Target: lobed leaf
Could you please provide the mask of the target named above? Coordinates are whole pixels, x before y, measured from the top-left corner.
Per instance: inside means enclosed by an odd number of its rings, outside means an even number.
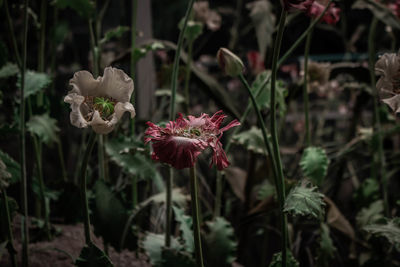
[[[374,202],[369,206],[369,207],[361,209],[358,213],[356,217],[356,221],[358,226],[361,228],[368,225],[373,224],[383,219],[384,204],[382,200],[378,200]]]
[[[324,149],[317,147],[309,147],[304,150],[302,157],[300,161],[300,165],[304,176],[308,178],[315,184],[320,187],[327,173],[328,166],[329,164],[329,160]]]
[[[50,85],[51,81],[51,79],[49,75],[45,73],[43,73],[32,71],[27,71],[25,75],[25,80],[24,97],[27,98],[32,95],[34,95],[39,92],[46,88]],[[20,79],[20,75],[18,75],[18,79],[17,86],[20,89],[21,84]]]
[[[257,127],[253,126],[248,130],[242,132],[233,136],[233,142],[242,146],[249,151],[259,154],[267,155],[267,152],[265,148],[265,145],[261,130]]]
[[[119,24],[119,26],[113,29],[107,31],[104,36],[100,41],[100,44],[103,44],[115,38],[118,39],[120,39],[125,33],[129,31],[129,27],[127,26],[120,26]]]
[[[390,220],[388,218],[385,224],[372,224],[364,227],[363,230],[364,230],[376,236],[383,237],[390,243],[395,246],[395,247],[399,252],[400,250],[400,218],[398,217],[397,217]]]
[[[318,260],[321,264],[325,264],[326,263],[330,260],[334,258],[334,255],[337,250],[333,243],[333,242],[330,236],[330,230],[328,225],[324,223],[321,223],[320,230],[320,236],[318,256]]]
[[[318,219],[322,219],[324,214],[324,208],[325,204],[323,200],[324,195],[317,191],[317,187],[313,187],[306,184],[302,184],[304,185],[299,185],[293,188],[288,195],[285,201],[284,208],[284,212],[285,212],[294,216],[301,216],[312,217]]]
[[[270,264],[269,267],[282,267],[282,253],[280,252],[274,254]],[[286,267],[299,267],[299,264],[292,254],[288,249],[287,252],[287,262]]]
[[[0,158],[7,167],[7,173],[8,171],[11,175],[11,178],[8,182],[12,184],[17,182],[20,181],[20,175],[21,173],[20,168],[20,164],[17,162],[6,153],[0,150]]]
[[[145,252],[149,258],[151,264],[155,266],[162,266],[163,262],[164,262],[163,257],[163,247],[165,243],[165,235],[161,234],[147,233],[144,239],[141,243],[141,247],[145,250]],[[181,247],[179,243],[176,239],[172,237],[171,240],[171,248],[176,250],[180,250]]]
[[[175,206],[173,206],[173,210],[175,215],[175,219],[179,224],[179,228],[181,232],[183,240],[184,240],[184,247],[186,251],[190,253],[194,252],[194,238],[192,228],[192,217],[184,214],[184,210]]]
[[[8,62],[3,66],[0,69],[0,79],[2,78],[6,78],[17,75],[19,73],[19,69],[17,65],[13,63]]]
[[[32,116],[28,122],[26,123],[27,129],[31,134],[35,135],[44,143],[48,145],[59,141],[58,135],[57,134],[60,130],[57,126],[57,121],[49,116],[46,112],[45,114]]]
[[[75,260],[75,265],[79,267],[112,267],[113,265],[107,255],[101,250],[96,246],[94,244],[90,244],[89,246],[86,245],[81,251],[79,257]]]
[[[208,230],[204,237],[204,256],[205,266],[213,267],[226,266],[230,266],[237,256],[235,254],[237,246],[237,243],[234,239],[234,230],[231,225],[228,221],[221,217],[217,217],[212,221],[206,223]]]

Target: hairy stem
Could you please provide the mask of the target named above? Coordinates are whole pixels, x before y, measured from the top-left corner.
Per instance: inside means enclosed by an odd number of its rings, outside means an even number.
[[[22,266],[29,266],[29,252],[28,248],[29,240],[28,217],[28,207],[27,186],[26,165],[26,161],[25,124],[25,95],[24,93],[25,81],[27,46],[28,18],[28,10],[29,0],[25,0],[24,3],[23,26],[23,45],[21,63],[21,79],[20,94],[21,98],[20,103],[20,141],[21,145],[20,149],[21,165],[21,177],[22,181],[21,185],[22,203],[23,222],[22,225],[23,232],[22,249]]]
[[[134,83],[135,83],[135,73],[136,69],[135,67],[136,61],[135,63],[134,53],[136,45],[136,40],[137,10],[138,1],[136,0],[132,0],[131,27],[131,48],[130,67],[130,71],[131,77]],[[135,118],[131,118],[131,132],[133,136],[135,132]],[[132,94],[131,101],[133,105],[136,98],[136,91],[134,90]]]
[[[3,222],[7,223],[6,224],[8,243],[7,245],[10,256],[10,259],[12,267],[17,267],[16,251],[14,246],[14,242],[12,229],[11,224],[11,219],[9,207],[7,194],[5,188],[1,188],[1,191],[3,198],[4,209],[6,213],[6,217]]]
[[[193,223],[193,227],[194,235],[195,247],[196,263],[197,267],[204,267],[202,251],[201,240],[200,232],[200,228],[199,211],[200,213],[198,198],[198,185],[195,166],[193,166],[190,170],[190,174],[191,196],[192,209]]]
[[[87,168],[91,153],[93,149],[94,145],[96,141],[96,134],[93,130],[90,135],[89,139],[83,159],[80,171],[80,186],[82,205],[84,213],[84,228],[86,245],[91,245],[92,243],[90,232],[90,225],[89,208],[87,196],[86,182],[87,178]]]
[[[277,35],[275,41],[274,47],[272,64],[271,81],[271,95],[270,99],[271,117],[271,133],[273,149],[273,152],[275,160],[278,177],[278,181],[280,184],[280,190],[278,191],[278,195],[280,211],[282,232],[282,266],[285,267],[287,266],[287,221],[286,216],[283,211],[283,209],[285,198],[285,187],[282,164],[280,155],[278,138],[277,134],[276,101],[276,82],[278,66],[278,59],[280,51],[287,13],[284,9],[282,9]]]
[[[190,0],[188,7],[185,14],[184,23],[179,35],[176,52],[175,53],[173,68],[171,80],[171,94],[170,107],[169,120],[174,120],[176,115],[175,114],[175,107],[177,86],[178,80],[179,64],[180,54],[182,46],[184,39],[184,34],[186,30],[188,21],[192,10],[193,5],[195,1],[194,0]],[[171,168],[167,182],[166,203],[166,235],[165,242],[166,247],[170,247],[170,239],[171,241],[170,234],[171,236],[170,230],[172,214],[172,200],[171,200],[173,181],[173,169]]]
[[[303,97],[304,105],[305,127],[306,145],[308,148],[311,144],[311,133],[310,129],[309,110],[309,106],[308,85],[308,62],[311,43],[312,37],[312,31],[313,33],[312,29],[307,35],[307,36],[304,55],[304,66]]]
[[[381,179],[382,183],[382,191],[384,203],[384,208],[386,216],[390,216],[390,212],[388,200],[388,181],[385,168],[385,158],[383,146],[382,129],[380,120],[379,107],[378,103],[379,101],[379,93],[376,87],[375,68],[376,49],[375,48],[375,38],[378,21],[379,20],[374,16],[371,24],[368,39],[369,66],[371,85],[373,89],[374,116],[375,122],[374,131],[377,135],[377,148],[378,152],[377,157],[378,162],[375,164],[375,168],[377,169]]]

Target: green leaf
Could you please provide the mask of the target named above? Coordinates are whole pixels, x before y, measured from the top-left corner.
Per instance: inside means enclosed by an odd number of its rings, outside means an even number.
[[[329,162],[325,150],[321,148],[315,147],[309,147],[304,150],[302,157],[300,161],[300,165],[304,176],[308,178],[315,184],[320,187],[327,173]]]
[[[19,69],[17,65],[13,63],[8,62],[3,66],[0,69],[0,78],[6,78],[17,75],[19,73]]]
[[[110,157],[112,161],[122,168],[128,173],[141,176],[143,178],[152,178],[159,175],[153,162],[150,158],[143,155],[140,151],[144,149],[142,142],[138,142],[129,138],[122,137],[120,138],[113,139],[106,143],[106,152]]]
[[[94,15],[95,11],[95,7],[93,2],[89,0],[56,0],[55,3],[56,6],[61,9],[64,9],[68,7],[74,10],[81,16],[87,19],[91,18]]]
[[[76,260],[75,265],[79,267],[112,267],[113,265],[110,260],[105,253],[93,244],[84,247],[81,251],[79,256]]]
[[[285,201],[284,208],[284,212],[285,212],[294,216],[303,216],[312,217],[318,219],[322,219],[324,214],[324,208],[325,204],[323,200],[324,195],[318,192],[317,187],[313,187],[306,183],[303,183],[293,188],[288,195]]]
[[[120,248],[120,242],[126,222],[128,218],[128,213],[121,200],[117,197],[116,193],[111,191],[111,189],[103,182],[105,181],[98,180],[94,186],[95,202],[95,207],[93,211],[94,218],[93,223],[96,235],[102,236],[104,241],[110,244],[115,248]],[[125,240],[130,241],[128,247],[134,246],[133,242],[135,238],[130,230]]]
[[[383,219],[384,205],[383,201],[382,200],[378,200],[374,202],[367,208],[364,208],[359,211],[356,217],[357,225],[361,228],[370,224],[372,224],[376,223],[382,219]]]
[[[233,142],[237,144],[241,145],[249,151],[259,154],[267,155],[267,150],[266,152],[264,140],[262,134],[262,130],[257,127],[253,126],[249,129],[251,130],[244,131],[240,133],[233,136]]]
[[[245,6],[250,10],[250,17],[252,20],[255,30],[258,43],[259,50],[262,58],[264,58],[267,49],[272,43],[272,36],[275,31],[275,22],[276,18],[273,12],[273,7],[269,1],[256,1],[249,3]]]
[[[155,93],[155,96],[160,97],[166,96],[169,97],[171,96],[171,90],[169,89],[157,89]],[[184,103],[185,101],[185,99],[181,94],[177,93],[176,94],[176,103],[179,104]]]
[[[166,47],[161,43],[156,41],[151,43],[135,49],[133,52],[134,61],[136,62],[140,59],[146,56],[148,52],[163,49]]]
[[[237,243],[234,239],[234,230],[231,225],[228,221],[221,217],[217,217],[212,221],[206,222],[208,230],[204,236],[204,256],[205,266],[212,267],[226,266],[230,266],[236,257],[236,253]]]
[[[25,98],[27,98],[32,95],[34,95],[49,86],[51,82],[51,79],[49,75],[45,73],[41,73],[33,71],[28,71],[25,75],[25,83],[24,94]],[[17,86],[19,89],[21,84],[20,79],[20,75],[18,75],[18,79]]]
[[[274,254],[270,264],[269,267],[282,267],[282,253],[280,252]],[[286,267],[299,267],[299,264],[292,254],[288,249],[287,252],[287,263]]]
[[[11,175],[10,184],[16,183],[16,182],[20,181],[20,172],[21,174],[20,168],[20,164],[17,162],[6,153],[0,150],[0,158],[6,166],[7,168],[7,173],[8,171]]]
[[[394,245],[397,250],[400,251],[400,218],[397,217],[390,220],[388,218],[386,224],[374,224],[366,226],[362,229],[376,236],[383,237],[393,245]]]
[[[162,267],[196,267],[196,264],[192,257],[190,253],[174,250],[176,249],[164,248],[163,247],[162,256],[163,262]]]
[[[187,23],[187,25],[185,33],[185,38],[190,42],[195,40],[202,34],[203,30],[203,25],[202,23],[191,20],[190,19]],[[180,30],[182,30],[184,21],[184,17],[180,22],[178,26]]]
[[[162,266],[163,262],[162,253],[163,255],[163,247],[165,243],[165,235],[161,234],[147,233],[144,239],[141,244],[142,247],[149,258],[150,259],[150,263],[155,266]],[[180,250],[181,247],[179,243],[176,239],[172,237],[171,240],[171,248],[175,249],[176,250]]]
[[[259,200],[263,200],[267,198],[275,195],[276,194],[276,190],[274,185],[272,184],[267,180],[265,180],[259,189],[257,195],[257,199]]]
[[[184,210],[173,205],[173,209],[175,214],[175,219],[179,224],[179,228],[182,234],[182,237],[184,241],[184,247],[187,252],[192,253],[194,250],[194,238],[192,228],[192,220],[191,216],[188,216],[184,214]]]
[[[366,206],[374,201],[378,200],[380,195],[379,188],[380,188],[379,183],[376,179],[371,178],[367,178],[360,184],[359,188],[355,191],[354,196],[355,199],[358,204],[362,206]]]
[[[336,249],[330,236],[330,230],[328,225],[324,223],[321,223],[320,232],[320,238],[319,245],[320,245],[318,253],[318,261],[319,261],[321,266],[327,265],[325,263],[334,258],[334,255],[337,249]]]
[[[103,44],[115,38],[116,39],[120,39],[128,30],[129,32],[129,27],[125,26],[119,26],[115,28],[107,31],[104,36],[100,41],[100,44]]]
[[[11,174],[7,171],[7,168],[3,161],[0,158],[0,189],[2,188],[6,188],[8,186],[10,178],[11,178]]]
[[[49,116],[46,112],[45,114],[32,116],[28,122],[26,123],[27,129],[31,134],[35,135],[44,143],[48,145],[55,143],[59,141],[58,135],[57,134],[60,130],[57,126],[57,121]]]
[[[355,9],[369,9],[374,15],[376,17],[381,21],[387,25],[390,26],[395,29],[400,29],[400,20],[395,16],[391,10],[384,5],[373,0],[358,0],[353,4],[352,8]]]
[[[270,75],[270,71],[265,71],[259,74],[258,74],[251,86],[251,90],[256,97],[257,104],[260,109],[270,109],[270,89],[271,85],[270,80],[265,85],[260,93],[256,96],[256,92],[260,91],[261,87],[263,86],[265,81]],[[276,101],[279,108],[280,115],[283,116],[286,111],[286,104],[285,99],[287,95],[287,90],[282,81],[276,81]]]

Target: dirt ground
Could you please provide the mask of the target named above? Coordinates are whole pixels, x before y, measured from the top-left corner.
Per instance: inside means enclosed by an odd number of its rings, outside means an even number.
[[[83,224],[69,225],[53,224],[53,226],[61,230],[61,233],[50,242],[44,241],[29,244],[30,260],[30,267],[67,267],[74,266],[74,260],[78,257],[81,250],[84,245],[84,241]],[[146,256],[139,253],[139,258],[135,257],[135,252],[125,250],[120,253],[116,252],[111,246],[109,249],[109,256],[115,267],[150,267],[151,265],[146,262]],[[17,257],[20,265],[21,258],[20,227],[19,228],[20,218],[16,217],[14,221],[16,226],[14,229],[15,244],[17,252]],[[0,267],[6,267],[11,266],[8,251],[2,254],[0,261]],[[94,243],[100,248],[103,249],[103,241],[92,234]]]

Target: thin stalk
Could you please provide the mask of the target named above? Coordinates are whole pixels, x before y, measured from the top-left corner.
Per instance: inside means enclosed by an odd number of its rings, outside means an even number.
[[[247,90],[250,96],[251,101],[254,109],[257,115],[258,121],[259,124],[261,129],[264,142],[266,148],[271,162],[276,188],[278,193],[281,190],[280,185],[281,184],[278,180],[278,176],[276,163],[268,136],[266,128],[263,117],[257,104],[256,99],[248,83],[244,77],[243,74],[240,74],[239,78]]]
[[[171,243],[171,233],[172,213],[172,191],[173,185],[174,169],[170,166],[169,173],[169,177],[167,178],[166,193],[166,215],[165,244],[166,247],[170,247]]]
[[[216,193],[214,209],[214,218],[219,217],[221,214],[222,193],[222,185],[224,177],[223,172],[216,171],[216,169],[215,167],[214,169],[216,172]]]
[[[316,18],[310,25],[306,30],[278,61],[278,67],[282,65],[289,57],[293,52],[301,43],[307,36],[310,31],[312,31],[317,22],[320,20],[325,13],[327,11],[328,7],[326,7],[321,14],[321,15]],[[246,108],[241,118],[240,119],[241,125],[240,125],[233,130],[232,135],[234,135],[238,133],[241,129],[241,127],[246,119],[251,110],[252,105],[249,103]],[[269,82],[272,76],[268,76],[264,81],[263,83],[255,93],[255,96],[258,97],[267,85]],[[225,150],[227,154],[231,146],[231,140],[233,139],[229,138],[227,142],[225,149]],[[333,1],[329,0],[328,6]]]
[[[198,185],[195,166],[193,166],[190,170],[190,175],[191,195],[192,211],[193,223],[194,239],[195,243],[195,247],[196,263],[197,267],[204,267],[202,251],[201,240],[200,231],[199,214],[200,208],[199,210],[198,193]]]
[[[6,220],[7,233],[8,243],[7,245],[10,256],[11,263],[12,267],[16,267],[17,265],[16,252],[14,245],[13,233],[12,231],[10,213],[8,202],[7,194],[5,188],[1,188],[1,190],[3,198],[4,207],[6,214]]]
[[[380,175],[382,183],[382,191],[384,203],[384,207],[386,216],[390,216],[390,212],[388,200],[388,181],[385,168],[385,158],[383,146],[382,129],[380,119],[378,102],[379,100],[379,93],[376,87],[375,68],[375,54],[376,52],[375,45],[376,27],[377,29],[378,19],[375,17],[373,17],[370,28],[368,39],[369,66],[371,85],[373,91],[374,113],[375,123],[374,132],[377,133],[378,161],[376,167]]]
[[[178,79],[179,64],[180,54],[182,46],[184,39],[184,34],[186,30],[188,21],[194,4],[195,0],[190,0],[188,7],[185,14],[184,23],[179,35],[178,39],[177,48],[175,54],[172,74],[171,81],[171,93],[170,108],[169,119],[170,121],[174,120],[176,116],[175,113],[175,109],[176,95]],[[172,168],[170,168],[169,177],[167,181],[166,196],[166,234],[165,243],[166,247],[170,247],[171,234],[170,231],[171,227],[172,211],[172,199],[173,173],[174,173]]]
[[[21,145],[20,149],[21,173],[22,184],[21,182],[22,206],[22,211],[23,215],[22,222],[23,235],[22,246],[22,266],[25,267],[29,266],[29,251],[28,247],[29,241],[28,216],[28,207],[27,186],[26,165],[26,161],[25,124],[25,96],[24,91],[26,66],[27,44],[28,20],[28,10],[29,0],[25,0],[24,3],[23,26],[23,43],[21,63],[21,79],[20,94],[21,98],[20,103],[20,139]]]
[[[308,62],[310,49],[311,45],[312,35],[312,30],[307,34],[306,45],[305,43],[304,62],[304,69],[303,96],[304,105],[305,127],[306,145],[308,148],[311,144],[311,133],[310,129],[309,110],[309,106],[308,85]]]
[[[188,47],[187,59],[186,68],[184,89],[185,103],[185,112],[187,115],[189,111],[190,101],[189,87],[191,75],[192,56],[193,52],[193,41],[195,40],[189,40]]]
[[[4,4],[6,13],[7,22],[10,33],[12,43],[14,52],[14,54],[18,67],[22,68],[21,67],[21,59],[16,40],[15,35],[14,29],[12,21],[9,10],[8,4],[8,0],[4,0]]]
[[[136,61],[135,63],[134,53],[136,45],[136,40],[137,10],[137,0],[132,0],[132,4],[131,23],[131,47],[130,68],[130,74],[134,84],[135,82],[135,73],[136,69],[135,67]],[[131,118],[131,132],[133,136],[135,132],[135,118]],[[134,90],[133,94],[132,92],[131,102],[133,105],[136,98],[136,91]]]
[[[90,43],[92,52],[93,64],[93,74],[94,78],[97,78],[98,74],[99,76],[98,59],[98,49],[96,44],[96,40],[93,29],[92,21],[91,18],[88,22],[89,31],[90,37]]]
[[[46,29],[47,8],[47,4],[48,2],[47,0],[43,0],[41,1],[40,22],[40,36],[39,41],[38,62],[38,71],[40,72],[44,72],[45,68],[45,41],[46,35],[45,37]],[[44,96],[42,91],[38,93],[37,100],[37,104],[39,107],[43,105],[43,98]]]
[[[94,145],[96,141],[96,134],[93,130],[90,135],[82,163],[80,173],[80,184],[81,196],[84,214],[84,228],[86,245],[91,245],[92,243],[90,232],[90,225],[89,208],[88,204],[86,184],[87,176],[87,168],[91,153],[93,149]]]
[[[280,182],[280,192],[278,192],[278,195],[280,210],[282,233],[282,266],[285,267],[287,266],[287,220],[285,215],[283,209],[285,198],[285,187],[282,164],[280,155],[278,138],[277,134],[276,111],[276,82],[278,66],[278,59],[280,51],[287,13],[283,8],[282,10],[278,30],[274,46],[272,65],[271,78],[271,95],[270,99],[271,117],[271,133],[273,149],[274,156],[277,170],[278,178],[278,182]]]
[[[62,173],[63,180],[64,182],[68,182],[68,177],[65,165],[65,163],[63,149],[61,140],[59,140],[55,143],[57,143],[57,149],[60,162],[60,165]]]
[[[104,135],[100,134],[99,133],[98,144],[98,151],[99,169],[99,177],[100,179],[105,181],[105,165],[104,148]]]
[[[132,178],[132,186],[131,184],[132,188],[132,210],[134,210],[136,206],[138,201],[137,192],[138,192],[137,187],[137,175],[133,175]]]

